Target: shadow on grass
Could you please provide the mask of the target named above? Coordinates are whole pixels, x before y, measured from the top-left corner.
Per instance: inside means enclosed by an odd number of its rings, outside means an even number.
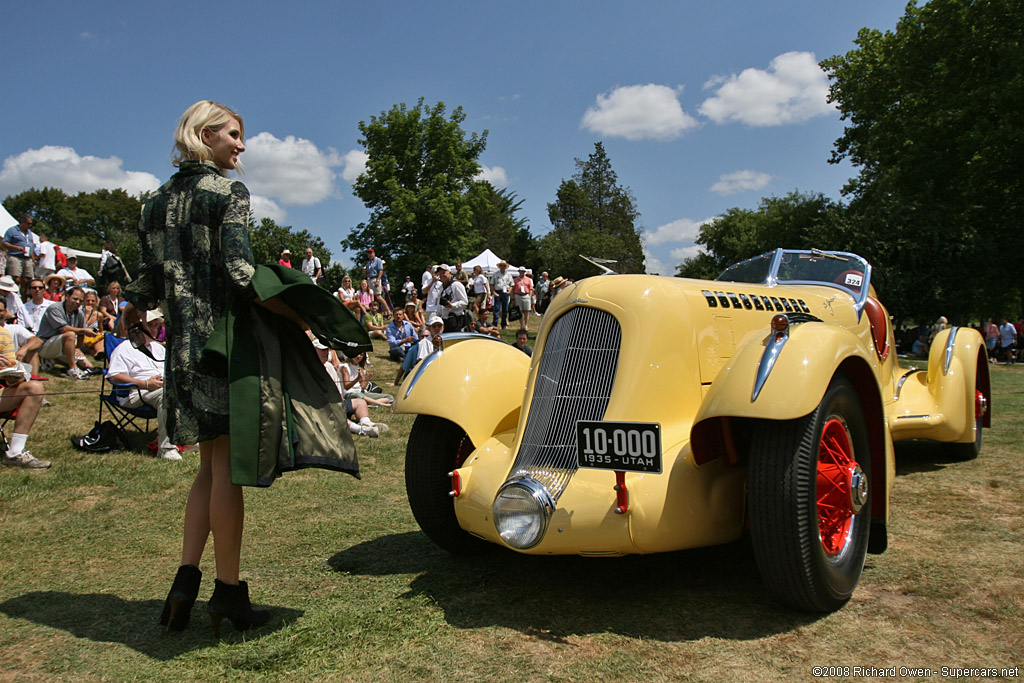
[[[909,474],[940,471],[951,465],[958,465],[962,461],[950,456],[940,443],[923,440],[912,440],[894,443],[896,471],[897,476],[904,476]]]
[[[749,545],[743,542],[701,549],[651,555],[610,558],[587,558],[575,556],[528,556],[496,548],[491,553],[471,558],[454,557],[433,545],[421,532],[411,532],[378,538],[337,553],[327,561],[334,570],[360,575],[416,574],[405,597],[426,596],[442,608],[448,623],[459,628],[502,626],[533,636],[561,642],[568,636],[610,632],[626,636],[671,641],[688,641],[708,637],[742,640],[761,638],[814,622],[821,617],[789,611],[771,600],[761,584]]]
[[[154,659],[168,660],[190,651],[216,645],[211,625],[205,611],[205,603],[197,603],[193,609],[191,622],[184,632],[168,633],[156,623],[164,603],[159,600],[144,600],[132,601],[108,594],[77,594],[52,591],[30,592],[0,603],[0,612],[12,618],[22,619],[53,628],[66,631],[76,637],[99,642],[120,643]],[[262,638],[298,619],[303,614],[301,610],[272,607],[270,622],[265,626],[246,632],[235,632],[226,619],[222,626],[222,640],[229,642]]]

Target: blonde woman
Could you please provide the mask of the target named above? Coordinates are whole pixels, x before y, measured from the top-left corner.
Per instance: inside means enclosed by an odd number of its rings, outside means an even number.
[[[240,169],[239,156],[245,151],[243,118],[223,105],[205,99],[189,107],[182,116],[175,134],[174,164],[180,170],[144,201],[138,232],[141,255],[140,276],[124,292],[131,304],[124,313],[130,327],[138,323],[140,311],[161,307],[166,315],[167,341],[163,399],[167,431],[173,444],[199,443],[200,465],[188,497],[185,512],[181,563],[159,621],[171,631],[186,628],[201,580],[199,565],[209,534],[213,533],[216,570],[215,589],[207,605],[216,633],[225,617],[240,631],[267,622],[270,612],[252,610],[246,582],[238,579],[244,516],[243,488],[232,483],[229,432],[229,399],[227,375],[200,362],[202,350],[231,298],[249,300],[295,320],[293,311],[276,300],[257,301],[251,287],[254,268],[248,228],[250,206],[248,190],[241,182],[227,178],[230,171]]]

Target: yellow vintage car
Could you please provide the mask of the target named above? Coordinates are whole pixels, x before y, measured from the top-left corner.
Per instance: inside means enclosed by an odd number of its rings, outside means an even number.
[[[805,611],[835,611],[849,599],[859,581],[866,554],[885,551],[896,439],[926,439],[940,442],[958,459],[976,457],[991,416],[987,354],[981,336],[973,329],[955,326],[940,333],[931,346],[927,371],[900,368],[889,316],[871,288],[871,265],[851,253],[779,249],[730,267],[715,281],[652,276],[607,274],[585,279],[556,295],[544,317],[532,358],[496,339],[462,333],[444,335],[439,349],[421,361],[401,386],[395,410],[417,415],[408,440],[405,475],[409,501],[418,524],[435,543],[454,554],[476,553],[493,544],[531,555],[572,554],[599,557],[670,551],[733,542],[748,532],[765,586],[784,604]]]

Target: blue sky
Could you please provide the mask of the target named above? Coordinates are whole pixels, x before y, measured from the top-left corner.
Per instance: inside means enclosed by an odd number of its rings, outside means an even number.
[[[585,158],[601,140],[623,185],[633,188],[647,242],[648,271],[669,274],[693,251],[697,225],[733,207],[755,208],[761,197],[798,190],[835,196],[855,169],[826,163],[843,123],[824,100],[827,82],[814,62],[850,50],[859,28],[893,29],[905,5],[891,0],[807,0],[686,2],[252,2],[244,3],[54,2],[8,3],[0,52],[0,198],[46,184],[73,192],[120,186],[133,193],[155,188],[173,172],[170,161],[173,128],[184,109],[198,99],[220,100],[245,117],[248,151],[242,156],[256,214],[319,235],[341,263],[352,263],[338,242],[368,214],[349,184],[361,168],[358,123],[400,102],[463,106],[466,131],[490,131],[482,161],[484,176],[523,199],[524,214],[536,236],[550,230],[546,208],[561,181],[574,173],[574,158]],[[454,262],[474,255],[450,255]]]

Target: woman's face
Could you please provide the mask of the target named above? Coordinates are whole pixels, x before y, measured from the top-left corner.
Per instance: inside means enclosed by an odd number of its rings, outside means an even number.
[[[94,307],[98,304],[98,300],[95,294],[90,293],[85,296],[84,305],[87,307]]]
[[[202,140],[212,150],[214,163],[223,170],[232,170],[236,168],[240,154],[246,150],[243,143],[241,127],[237,119],[232,118],[216,131],[209,129],[202,130]]]
[[[352,283],[351,279],[347,277],[343,279],[343,283],[342,284],[344,288],[350,289]]]
[[[121,286],[117,283],[112,283],[108,288],[108,293],[111,297],[115,297],[119,296],[121,292]]]

